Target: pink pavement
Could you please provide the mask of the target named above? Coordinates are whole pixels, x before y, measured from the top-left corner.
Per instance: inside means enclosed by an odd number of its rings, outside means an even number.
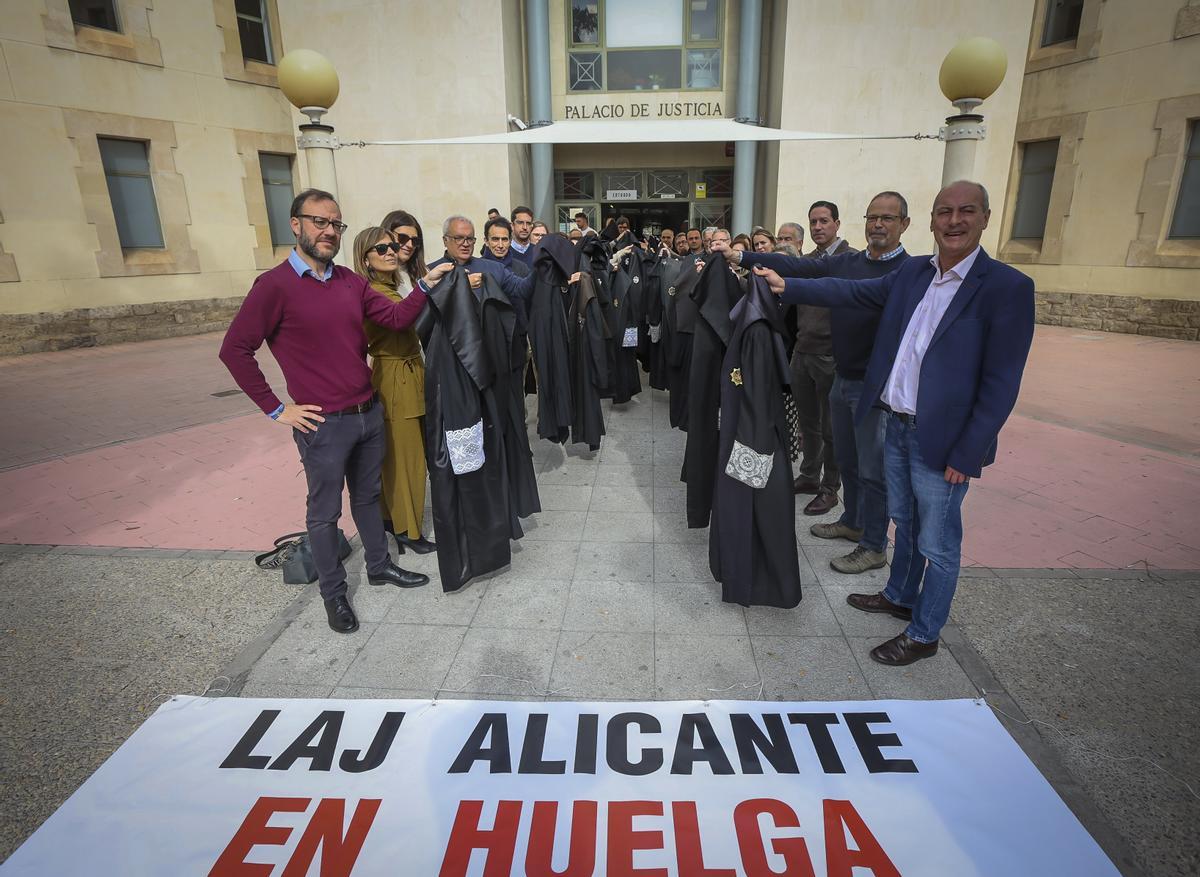
[[[0,450],[0,543],[55,545],[266,550],[274,537],[303,527],[305,484],[289,431],[261,416],[246,399],[210,395],[233,385],[215,358],[219,334],[18,358],[0,359],[0,392],[8,409],[42,412],[7,429]],[[1039,326],[1017,409],[1002,434],[997,463],[972,485],[965,504],[964,564],[1000,568],[1200,569],[1200,344]],[[277,389],[283,385],[264,350],[264,369]],[[346,514],[342,528],[351,535],[354,526]]]

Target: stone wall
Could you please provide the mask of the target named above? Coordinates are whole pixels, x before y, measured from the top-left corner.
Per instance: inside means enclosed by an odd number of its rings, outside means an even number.
[[[1036,318],[1038,323],[1105,331],[1187,340],[1200,340],[1200,300],[1148,299],[1130,296],[1077,293],[1039,292],[1036,296]]]
[[[104,306],[51,313],[0,315],[0,355],[21,354],[156,339],[225,330],[244,298],[236,297]]]

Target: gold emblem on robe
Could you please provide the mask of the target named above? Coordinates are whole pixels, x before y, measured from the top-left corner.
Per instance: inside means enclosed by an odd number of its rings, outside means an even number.
[[[734,368],[730,373],[730,381],[736,386],[742,386],[743,382],[740,368]]]

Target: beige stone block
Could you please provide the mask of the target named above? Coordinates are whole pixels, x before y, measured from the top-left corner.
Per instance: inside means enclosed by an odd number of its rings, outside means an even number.
[[[1179,10],[1173,35],[1175,39],[1179,39],[1200,34],[1200,6],[1190,4]]]
[[[27,44],[6,43],[5,50],[16,99],[29,103],[85,109],[93,112],[119,114],[128,113],[134,105],[138,114],[144,118],[200,121],[199,103],[197,99],[196,76],[184,72],[131,63],[120,63],[108,58],[77,52],[65,52]]]
[[[1136,3],[1105,3],[1102,20],[1104,36],[1102,49],[1106,54],[1133,51],[1169,41],[1173,38],[1176,11],[1183,0],[1140,0]]]
[[[1122,320],[1102,320],[1102,329],[1106,331],[1130,334],[1138,334],[1139,324],[1135,322]]]
[[[3,4],[3,14],[0,14],[0,40],[9,40],[28,43],[44,43],[45,37],[42,15],[43,11],[42,4],[20,0],[7,0]]]
[[[1137,334],[1156,337],[1169,338],[1179,340],[1197,340],[1200,330],[1195,329],[1166,327],[1154,325],[1141,325]]]

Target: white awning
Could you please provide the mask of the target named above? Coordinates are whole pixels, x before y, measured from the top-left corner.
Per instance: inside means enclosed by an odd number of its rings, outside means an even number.
[[[936,135],[914,134],[874,134],[822,132],[787,130],[753,125],[729,119],[703,119],[671,120],[648,120],[559,121],[546,125],[517,131],[459,137],[412,140],[344,141],[340,146],[403,146],[497,144],[503,145],[538,144],[653,143],[690,142],[842,140],[907,139],[936,139]]]

